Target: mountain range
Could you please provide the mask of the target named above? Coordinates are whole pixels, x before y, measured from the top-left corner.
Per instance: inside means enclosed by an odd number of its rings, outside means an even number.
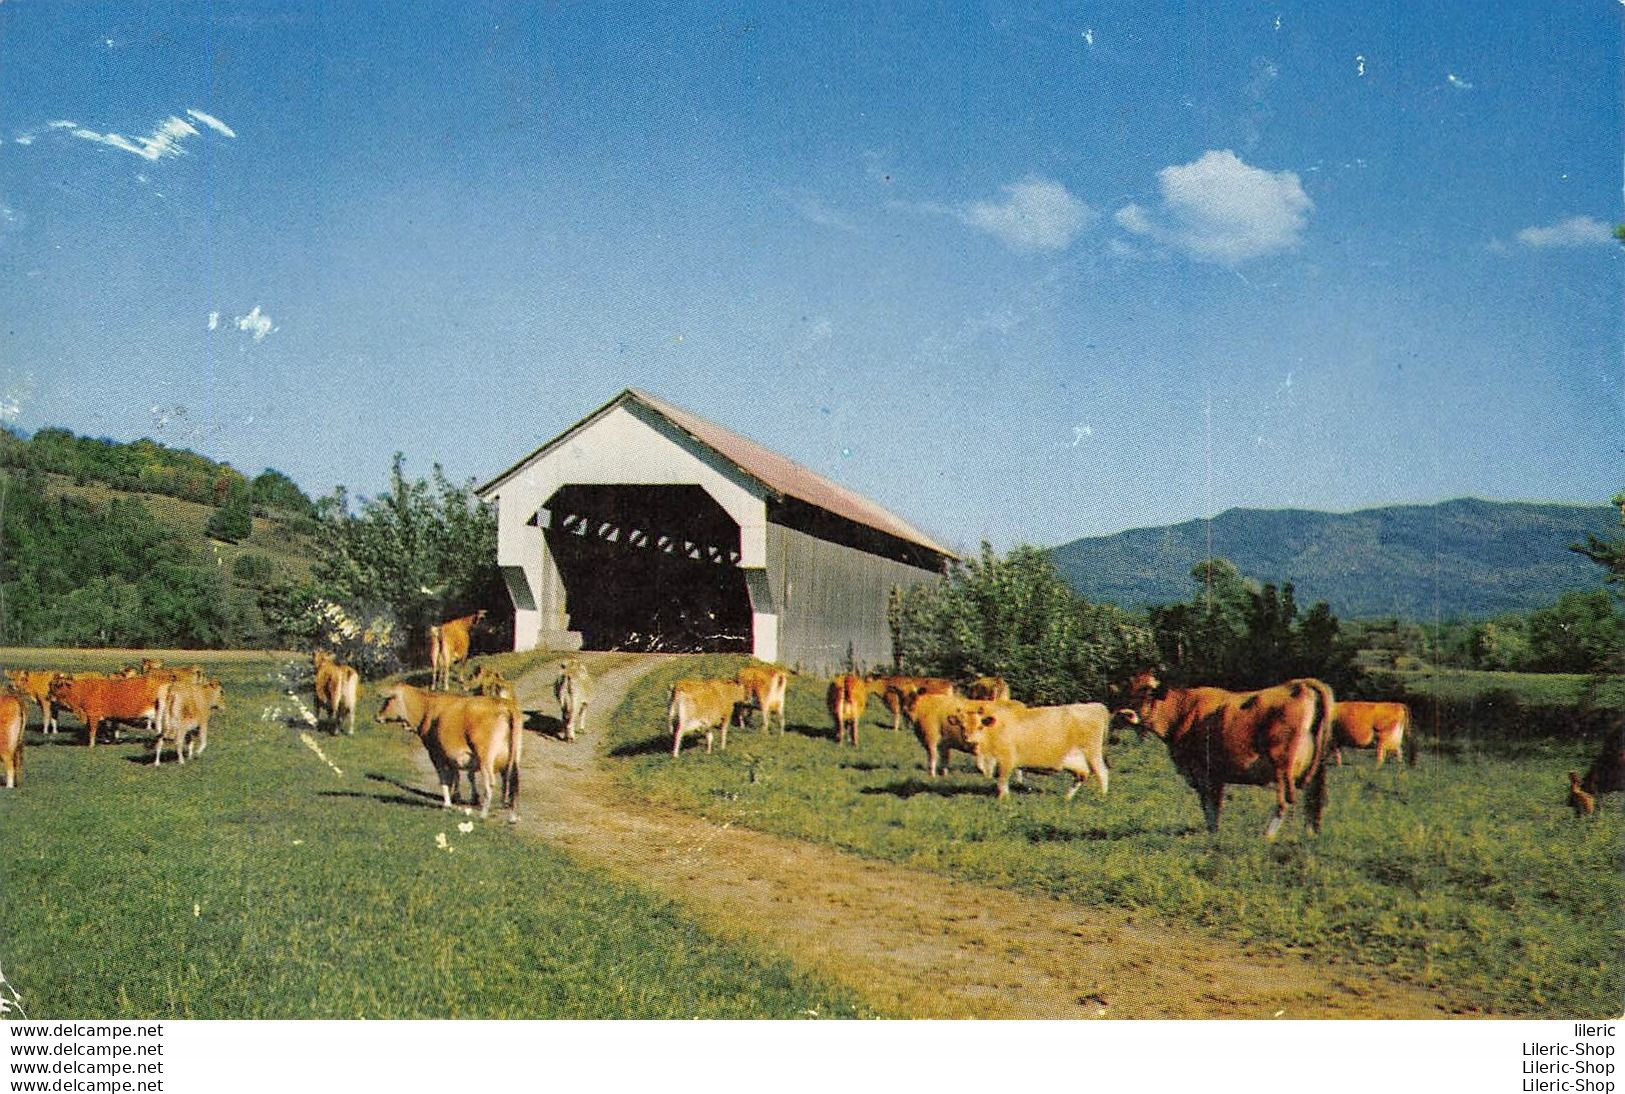
[[[1592,534],[1606,538],[1619,535],[1621,514],[1611,506],[1491,501],[1466,498],[1429,505],[1399,505],[1342,513],[1296,510],[1230,509],[1212,518],[1071,541],[1050,550],[1053,563],[1081,595],[1092,601],[1135,607],[1189,600],[1195,589],[1191,568],[1206,557],[1226,557],[1247,577],[1279,585],[1291,580],[1300,606],[1324,599],[1338,615],[1349,618],[1474,619],[1544,607],[1566,591],[1600,588],[1603,570],[1568,547]]]

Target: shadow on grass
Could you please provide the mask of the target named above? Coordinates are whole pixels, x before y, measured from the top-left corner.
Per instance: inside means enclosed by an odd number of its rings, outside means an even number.
[[[437,788],[430,790],[408,784],[395,778],[377,773],[369,773],[365,776],[369,781],[386,784],[401,793],[368,793],[359,791],[331,790],[319,791],[316,796],[367,799],[386,804],[438,810],[443,809],[441,796]]]
[[[813,739],[835,741],[837,736],[833,725],[810,725],[802,723],[789,723],[786,728],[788,732],[796,734]]]
[[[666,736],[658,736],[639,741],[626,743],[616,746],[608,752],[611,757],[627,757],[665,753],[669,753],[671,747],[670,738]],[[685,739],[685,744],[692,743],[703,751],[703,736],[688,735]]]
[[[561,719],[538,711],[525,711],[524,729],[543,735],[560,739],[564,739],[564,726]]]
[[[865,795],[875,795],[886,794],[904,799],[926,794],[947,798],[966,796],[992,797],[996,788],[990,781],[971,784],[950,781],[946,778],[929,781],[913,777],[882,786],[864,788],[859,792]],[[1012,786],[1012,793],[1026,792],[1025,788]]]

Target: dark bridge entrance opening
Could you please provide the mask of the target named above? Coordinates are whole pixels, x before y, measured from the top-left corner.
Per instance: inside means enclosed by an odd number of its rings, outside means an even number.
[[[570,628],[582,634],[584,649],[678,652],[749,652],[751,648],[751,609],[743,571],[738,566],[741,545],[738,524],[699,486],[610,485],[561,487],[544,506],[546,543],[561,576]]]

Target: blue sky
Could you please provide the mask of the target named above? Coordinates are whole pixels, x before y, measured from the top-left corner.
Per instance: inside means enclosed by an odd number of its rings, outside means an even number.
[[[0,409],[13,424],[191,446],[251,473],[274,465],[312,492],[378,490],[396,449],[422,474],[437,460],[456,478],[487,478],[629,385],[643,387],[744,433],[874,498],[951,544],[1053,542],[1249,506],[1345,509],[1461,496],[1601,502],[1624,484],[1621,301],[1621,51],[1621,3],[1470,4],[888,5],[893,11],[741,5],[430,4],[74,5],[8,0],[0,8]]]

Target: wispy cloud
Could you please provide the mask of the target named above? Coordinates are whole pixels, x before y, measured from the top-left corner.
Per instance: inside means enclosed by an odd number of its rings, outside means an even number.
[[[1114,219],[1127,231],[1175,248],[1198,260],[1230,265],[1299,246],[1313,203],[1302,188],[1298,175],[1289,171],[1273,172],[1246,164],[1230,150],[1211,150],[1191,163],[1166,167],[1157,173],[1162,205],[1153,211],[1133,203],[1118,210]]]
[[[993,235],[1014,250],[1026,252],[1064,250],[1096,217],[1096,213],[1059,183],[1034,176],[1003,186],[1004,200],[969,203],[954,212],[963,222]]]
[[[269,334],[277,330],[268,314],[263,314],[259,305],[255,306],[247,315],[235,317],[235,323],[239,330],[251,334],[255,342],[260,342]]]
[[[1556,247],[1569,248],[1612,244],[1614,240],[1612,229],[1605,223],[1591,216],[1574,216],[1548,226],[1533,226],[1522,229],[1516,235],[1518,241],[1529,247],[1542,248]]]
[[[857,231],[857,226],[846,214],[831,206],[816,193],[806,190],[780,190],[777,195],[788,204],[801,216],[810,222],[821,226],[835,228],[846,231]]]
[[[68,120],[54,120],[47,123],[48,129],[64,132],[73,137],[115,148],[151,161],[184,154],[183,142],[200,135],[199,128],[183,118],[172,115],[158,124],[150,134],[133,138],[112,132],[102,133]],[[199,123],[229,138],[237,135],[226,123],[211,115],[189,108],[186,113]],[[17,138],[17,143],[25,144],[32,143],[32,134],[26,134],[28,139]]]

